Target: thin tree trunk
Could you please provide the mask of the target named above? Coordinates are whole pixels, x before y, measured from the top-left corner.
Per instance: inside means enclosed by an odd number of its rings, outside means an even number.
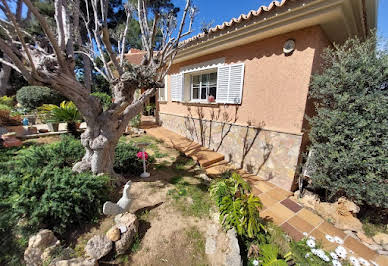
[[[2,68],[0,71],[0,96],[2,96],[6,95],[7,91],[10,87],[9,81],[11,72],[11,67],[4,64],[3,63]]]
[[[83,55],[84,71],[84,86],[89,90],[87,91],[91,91],[92,80],[91,71],[91,66],[90,59],[85,55]]]

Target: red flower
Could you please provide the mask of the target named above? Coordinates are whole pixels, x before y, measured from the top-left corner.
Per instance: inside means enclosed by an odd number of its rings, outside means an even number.
[[[143,157],[143,151],[142,153],[141,151],[137,153],[137,157],[140,159],[144,158]],[[147,152],[144,152],[145,161],[146,160],[148,159],[148,155]]]

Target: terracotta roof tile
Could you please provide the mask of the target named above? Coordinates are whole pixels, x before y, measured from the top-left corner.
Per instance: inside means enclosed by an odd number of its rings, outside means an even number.
[[[222,24],[209,29],[208,33],[201,33],[197,35],[183,41],[181,43],[185,48],[190,46],[194,44],[198,40],[204,39],[210,35],[214,34],[214,33],[222,31],[233,26],[253,19],[258,17],[262,15],[266,12],[273,12],[277,8],[282,7],[291,2],[302,1],[307,1],[305,0],[283,0],[279,1],[273,1],[267,6],[260,6],[258,10],[252,10],[247,14],[242,14],[237,18],[232,18],[229,22],[225,22]]]

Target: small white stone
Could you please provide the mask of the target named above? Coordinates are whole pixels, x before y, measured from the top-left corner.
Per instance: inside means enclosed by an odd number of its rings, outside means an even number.
[[[118,228],[120,231],[120,233],[125,233],[127,231],[127,227],[123,225],[119,225],[121,226],[118,226]]]

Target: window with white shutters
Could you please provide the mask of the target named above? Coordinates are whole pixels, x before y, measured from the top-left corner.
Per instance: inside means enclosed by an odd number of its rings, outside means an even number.
[[[174,101],[182,101],[183,95],[183,74],[174,74],[176,75],[171,75],[171,100]]]
[[[217,84],[217,102],[222,103],[236,104],[240,104],[242,99],[242,95],[244,72],[244,64],[234,64],[230,65],[222,66],[218,67]]]

